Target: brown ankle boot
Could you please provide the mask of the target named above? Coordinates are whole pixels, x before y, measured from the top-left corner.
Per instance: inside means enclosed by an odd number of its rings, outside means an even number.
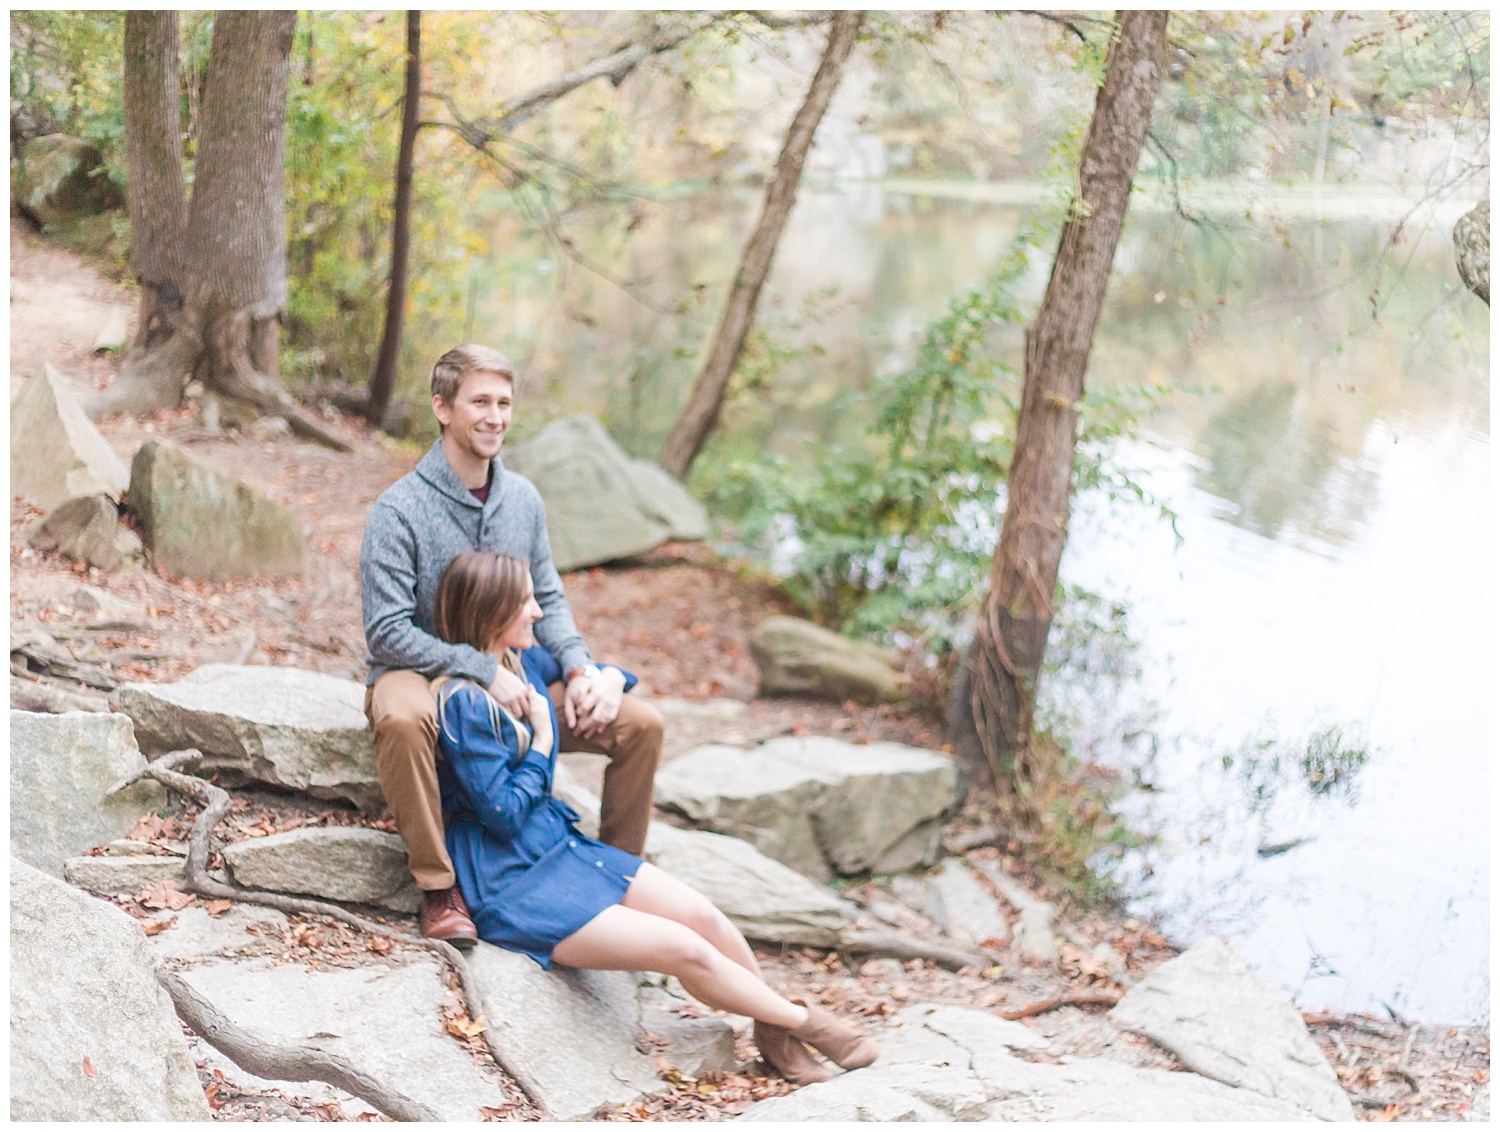
[[[809,1014],[808,1021],[802,1026],[789,1031],[791,1036],[812,1046],[842,1068],[854,1069],[866,1066],[874,1062],[878,1056],[878,1047],[875,1041],[820,1007],[792,997],[791,1002],[805,1007]]]
[[[813,1058],[801,1042],[791,1036],[786,1028],[756,1020],[753,1031],[754,1040],[763,1059],[778,1073],[793,1084],[804,1085],[825,1081],[834,1076],[833,1071]]]
[[[465,950],[474,946],[478,936],[459,887],[455,885],[448,889],[424,891],[419,918],[422,936],[442,940]]]

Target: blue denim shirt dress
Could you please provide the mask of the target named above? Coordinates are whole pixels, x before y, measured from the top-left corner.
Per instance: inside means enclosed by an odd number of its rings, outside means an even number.
[[[528,733],[476,683],[456,679],[441,688],[437,764],[447,846],[462,892],[481,939],[530,956],[544,968],[551,967],[551,950],[605,909],[621,901],[642,860],[582,834],[576,828],[577,812],[550,794],[557,757],[557,718],[546,689],[562,677],[558,662],[544,649],[534,645],[521,653],[521,667],[529,683],[547,698],[555,736],[550,750],[526,749]],[[626,672],[627,691],[637,679]]]

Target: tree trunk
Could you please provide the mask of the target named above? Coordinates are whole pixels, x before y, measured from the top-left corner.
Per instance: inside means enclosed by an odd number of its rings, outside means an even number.
[[[1458,270],[1466,286],[1489,305],[1489,201],[1482,202],[1457,222],[1453,234]]]
[[[376,368],[371,381],[366,417],[373,426],[382,427],[396,381],[404,320],[409,254],[414,148],[419,119],[421,76],[420,43],[420,11],[410,10],[407,15],[407,61],[402,126],[397,164],[392,236],[390,279],[385,326]]]
[[[122,411],[146,413],[177,405],[188,373],[198,378],[210,393],[263,414],[282,414],[297,433],[344,451],[349,447],[295,405],[276,380],[279,321],[286,299],[286,226],[284,204],[285,119],[296,11],[217,11],[199,119],[200,129],[193,190],[184,224],[162,236],[178,257],[182,309],[175,323],[145,349],[128,356],[116,381],[86,407],[94,417]],[[171,180],[171,169],[154,167],[164,162],[181,176],[180,153],[159,136],[171,126],[162,118],[137,121],[145,179]],[[141,20],[161,39],[162,27]],[[146,231],[155,232],[155,218],[146,218]],[[127,51],[127,68],[136,62]]]
[[[738,362],[753,322],[760,292],[769,273],[777,245],[795,200],[803,166],[816,130],[836,90],[863,19],[863,11],[840,11],[834,16],[824,54],[805,98],[790,126],[773,177],[766,190],[759,222],[743,249],[730,294],[708,356],[685,406],[666,442],[659,462],[674,477],[683,480],[709,434],[717,425],[728,384]]]
[[[1078,414],[1092,342],[1141,151],[1160,84],[1167,12],[1128,11],[1119,13],[1119,37],[1112,47],[1079,164],[1078,192],[1062,235],[1042,305],[1026,336],[1025,377],[1008,485],[1008,498],[986,598],[969,661],[969,734],[955,734],[955,746],[972,751],[976,742],[999,789],[1023,789],[1031,775],[1028,761],[1038,678],[1043,663],[1061,557],[1066,540]]]
[[[123,108],[131,242],[130,261],[141,287],[140,317],[133,349],[147,351],[174,333],[183,305],[183,249],[188,213],[182,162],[178,15],[176,11],[131,11],[126,12],[124,41]]]

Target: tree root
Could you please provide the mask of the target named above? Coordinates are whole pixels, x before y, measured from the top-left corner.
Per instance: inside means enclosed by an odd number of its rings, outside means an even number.
[[[181,401],[183,387],[202,348],[201,338],[184,325],[168,338],[149,349],[132,350],[125,359],[119,374],[107,388],[86,399],[83,406],[87,415],[94,420],[121,413],[141,416],[176,407]]]
[[[13,710],[59,714],[79,711],[106,712],[110,710],[107,698],[103,695],[86,689],[76,684],[64,684],[36,676],[25,678],[12,674],[11,680],[10,705]]]
[[[1065,1007],[1100,1006],[1115,1006],[1122,996],[1119,992],[1079,992],[1055,995],[1014,1010],[1001,1012],[999,1016],[1004,1019],[1013,1021],[1042,1014]]]
[[[842,936],[836,948],[839,952],[854,955],[871,955],[905,960],[916,959],[930,960],[947,969],[957,971],[967,967],[984,969],[996,964],[996,958],[982,951],[967,949],[924,940],[895,931],[874,929],[849,932]]]
[[[189,1028],[248,1072],[272,1080],[324,1081],[370,1104],[397,1121],[441,1121],[441,1114],[364,1072],[346,1059],[311,1044],[289,1047],[270,1045],[232,1022],[176,973],[161,968],[156,976],[171,997],[177,1013]]]
[[[323,901],[244,888],[219,881],[208,874],[212,831],[229,813],[231,798],[227,791],[207,781],[178,771],[176,767],[205,758],[200,750],[190,748],[167,753],[115,783],[106,793],[113,794],[144,778],[152,778],[174,792],[192,799],[204,808],[194,822],[185,863],[185,888],[201,895],[262,905],[293,914],[322,916],[376,936],[397,936],[405,942],[436,953],[457,974],[470,1018],[483,1021],[483,1000],[470,968],[460,952],[447,942],[414,936]],[[488,1026],[483,1032],[487,1047],[498,1066],[513,1079],[544,1121],[552,1118],[534,1078],[514,1063],[492,1038]],[[290,1080],[322,1079],[376,1105],[377,1101],[328,1076],[294,1077],[279,1069],[274,1076]],[[235,1050],[214,1044],[248,1071],[265,1076],[269,1075],[240,1060]],[[183,1014],[184,1021],[207,1040],[213,1040]],[[400,1119],[437,1119],[430,1117],[396,1117]]]

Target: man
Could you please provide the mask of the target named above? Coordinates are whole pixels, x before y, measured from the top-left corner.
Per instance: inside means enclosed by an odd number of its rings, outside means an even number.
[[[498,350],[470,344],[447,351],[434,366],[431,378],[432,406],[441,428],[440,438],[414,469],[380,495],[367,522],[361,552],[362,607],[370,666],[365,707],[374,732],[379,780],[409,854],[409,867],[423,895],[422,934],[468,947],[477,937],[446,850],[434,757],[437,722],[428,680],[447,673],[473,679],[516,715],[527,704],[528,685],[478,649],[442,641],[434,635],[433,603],[439,577],[457,554],[483,548],[528,560],[536,598],[545,616],[533,627],[537,641],[556,659],[567,686],[553,685],[562,750],[602,753],[611,758],[604,777],[600,839],[639,856],[644,846],[663,729],[660,713],[636,697],[624,697],[618,671],[595,667],[574,622],[551,556],[542,500],[530,481],[504,469],[499,453],[511,420],[514,392],[513,366]]]

